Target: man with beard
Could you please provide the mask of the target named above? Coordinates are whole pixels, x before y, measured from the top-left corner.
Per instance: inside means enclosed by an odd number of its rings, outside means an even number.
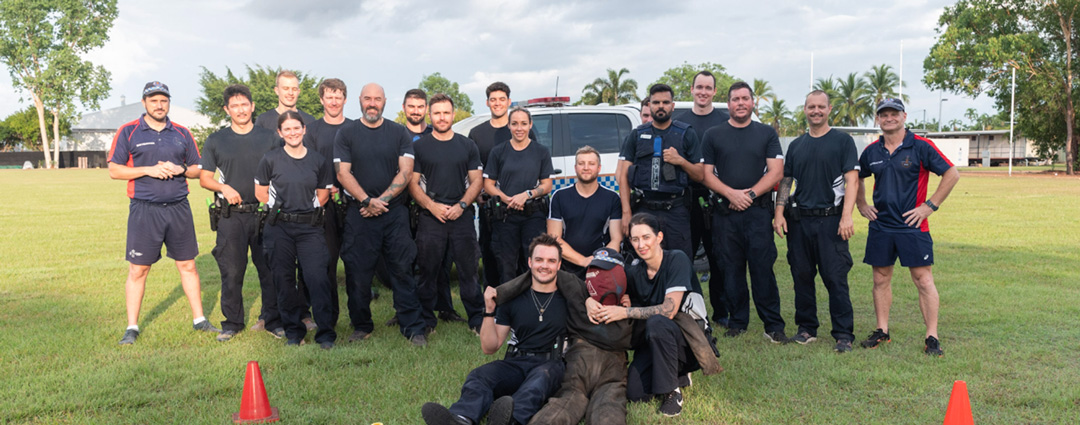
[[[816,340],[818,326],[815,281],[815,275],[819,273],[829,295],[829,309],[832,321],[832,335],[836,340],[835,351],[842,353],[851,351],[854,338],[852,309],[847,278],[852,265],[847,241],[854,233],[852,218],[858,186],[859,165],[852,136],[830,128],[828,123],[831,107],[828,93],[816,89],[805,98],[804,108],[810,131],[796,139],[789,145],[784,166],[784,176],[779,186],[773,224],[774,231],[782,238],[787,235],[788,259],[795,290],[795,319],[798,330],[791,340],[804,345]],[[794,182],[798,182],[794,196],[789,197]]]
[[[490,111],[491,116],[490,120],[478,125],[471,130],[468,137],[474,141],[477,146],[482,165],[486,166],[491,150],[497,145],[510,140],[509,119],[508,113],[509,106],[512,102],[510,98],[510,88],[504,82],[494,82],[486,88],[486,104]],[[489,196],[485,195],[478,200],[478,204],[481,208],[481,217],[479,221],[479,243],[483,263],[485,283],[489,286],[496,286],[500,283],[500,273],[497,265],[498,261],[491,247],[491,237],[490,206],[484,205]],[[538,140],[535,132],[530,129],[529,134],[529,139]]]
[[[593,259],[591,253],[605,246],[617,251],[622,241],[621,226],[621,209],[619,196],[616,192],[600,185],[597,179],[601,168],[600,152],[590,146],[584,146],[575,153],[575,169],[576,179],[574,184],[557,190],[552,194],[549,215],[547,221],[547,232],[559,240],[562,253],[562,269],[584,279],[586,267]]]
[[[748,84],[740,81],[730,85],[728,103],[731,116],[728,121],[707,131],[703,139],[705,167],[704,184],[719,196],[714,204],[713,221],[714,247],[718,247],[722,253],[726,296],[731,316],[725,336],[736,337],[746,331],[749,319],[749,299],[746,274],[749,269],[754,301],[758,314],[764,324],[766,338],[774,343],[786,343],[785,324],[780,312],[780,300],[773,268],[777,254],[772,235],[773,202],[769,193],[783,175],[783,155],[776,131],[769,126],[751,120],[753,105],[753,92]]]
[[[619,155],[619,164],[616,175],[620,190],[622,217],[621,229],[624,236],[629,233],[628,224],[632,214],[647,211],[658,217],[665,236],[665,248],[677,249],[689,255],[693,253],[690,239],[689,186],[691,181],[700,181],[702,177],[701,148],[697,133],[688,124],[670,119],[674,109],[673,90],[667,84],[654,84],[649,91],[650,105],[653,121],[633,130],[624,143]]]
[[[186,179],[199,177],[200,171],[196,166],[199,161],[198,149],[189,130],[171,121],[168,117],[171,95],[167,86],[154,80],[144,86],[142,100],[146,113],[138,119],[124,125],[118,130],[109,153],[109,174],[111,179],[128,180],[127,193],[130,199],[126,252],[126,259],[130,263],[125,285],[125,300],[128,325],[119,345],[133,345],[139,335],[138,321],[147,277],[152,265],[159,259],[162,243],[166,246],[168,256],[174,259],[180,275],[182,288],[192,310],[194,331],[221,333],[203,315],[199,277],[195,263],[198,247],[191,210],[187,199],[189,191]]]
[[[223,332],[218,335],[218,341],[228,341],[244,328],[245,323],[242,288],[247,267],[249,250],[259,278],[262,303],[259,326],[278,338],[283,338],[285,333],[277,306],[277,294],[259,237],[261,220],[258,211],[259,203],[255,196],[254,178],[259,162],[266,153],[278,147],[280,139],[276,133],[253,124],[252,119],[253,104],[249,87],[235,83],[224,90],[225,111],[230,115],[231,125],[215,132],[206,139],[200,164],[200,183],[202,187],[215,193],[217,243],[212,252],[218,264],[221,278],[221,309],[225,319],[222,323]]]
[[[305,126],[314,122],[315,118],[309,114],[298,109],[296,105],[300,96],[299,78],[294,72],[287,70],[283,70],[278,72],[276,77],[274,91],[278,98],[278,103],[276,107],[261,114],[255,119],[255,125],[274,131],[277,131],[277,121],[279,116],[286,111],[290,110],[298,112],[303,119]]]
[[[344,225],[342,257],[346,268],[346,285],[350,318],[354,331],[348,340],[354,342],[367,339],[373,331],[370,308],[372,279],[379,256],[385,254],[401,333],[416,346],[426,346],[415,282],[412,276],[412,265],[416,255],[416,247],[409,238],[408,214],[403,193],[412,175],[414,162],[413,145],[404,127],[382,117],[386,99],[382,86],[368,83],[361,91],[360,100],[363,111],[363,119],[343,125],[335,139],[335,163],[338,179],[347,195],[351,198]]]
[[[322,118],[308,125],[303,141],[305,146],[318,152],[329,161],[333,161],[335,137],[339,129],[353,121],[344,117],[343,110],[347,100],[347,87],[342,80],[335,78],[330,78],[321,82],[318,87],[318,91],[324,114]],[[330,190],[331,194],[331,202],[327,204],[327,210],[324,221],[324,230],[327,248],[330,256],[327,273],[330,284],[333,289],[331,296],[334,307],[339,311],[339,301],[337,291],[337,272],[342,242],[341,235],[341,230],[343,226],[334,210],[328,207],[335,205],[333,201],[335,196],[342,196],[339,192],[341,185],[335,174],[333,186]]]
[[[711,219],[706,212],[710,209],[703,207],[711,202],[711,193],[701,182],[691,182],[690,217],[692,252],[686,252],[692,259],[696,254],[699,246],[703,246],[710,267],[709,282],[710,301],[713,311],[713,322],[725,327],[730,320],[724,294],[724,277],[721,259],[712,243],[711,228]],[[692,110],[686,111],[675,117],[677,121],[688,123],[700,136],[708,130],[725,122],[730,118],[728,114],[713,107],[713,99],[716,94],[716,78],[710,71],[704,70],[695,74],[691,91],[693,98]]]
[[[438,403],[426,403],[421,411],[426,423],[431,425],[476,424],[488,412],[488,424],[527,423],[559,387],[565,368],[562,357],[567,325],[568,308],[566,299],[556,284],[560,260],[559,243],[550,235],[542,234],[531,241],[528,257],[529,272],[515,278],[513,282],[528,281],[530,286],[519,295],[501,297],[496,307],[497,289],[488,286],[484,298],[485,306],[480,334],[482,351],[488,355],[495,354],[510,335],[505,359],[491,362],[471,371],[462,387],[460,399],[448,409]]]
[[[477,242],[474,224],[474,209],[472,205],[482,188],[482,168],[477,147],[472,140],[454,133],[452,129],[454,110],[452,98],[444,94],[437,94],[430,99],[429,112],[434,130],[413,144],[416,165],[413,177],[409,182],[409,192],[422,211],[418,219],[416,242],[420,275],[418,291],[421,300],[424,325],[433,330],[437,324],[434,314],[437,278],[448,249],[457,267],[461,299],[466,309],[469,328],[479,335],[484,303],[477,278]]]

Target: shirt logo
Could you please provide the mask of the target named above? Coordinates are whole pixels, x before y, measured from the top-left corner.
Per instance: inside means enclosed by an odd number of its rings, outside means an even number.
[[[871,166],[875,166],[880,164],[884,162],[885,161],[875,161],[868,164]]]
[[[901,164],[904,168],[910,168],[912,164],[911,160],[910,162],[910,157],[911,156],[907,155],[904,160]]]
[[[131,250],[129,253],[129,257],[135,257],[142,256],[143,254],[143,253],[135,251],[136,250]]]

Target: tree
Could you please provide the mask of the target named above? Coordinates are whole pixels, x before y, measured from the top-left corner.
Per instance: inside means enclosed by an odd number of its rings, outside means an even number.
[[[762,114],[759,116],[763,123],[770,124],[777,133],[786,135],[788,126],[784,124],[790,124],[793,119],[793,113],[788,109],[784,100],[773,98],[771,102],[767,104],[762,108]]]
[[[954,5],[946,7],[939,19],[937,31],[940,35],[924,62],[924,82],[930,89],[940,89],[970,96],[986,93],[995,99],[999,110],[1008,110],[1011,100],[1010,88],[1011,70],[1016,69],[1017,130],[1039,144],[1045,144],[1041,151],[1051,151],[1062,146],[1066,153],[1066,174],[1074,174],[1078,136],[1074,77],[1077,65],[1076,28],[1080,3],[1076,0],[1041,0],[1023,1],[1001,0],[961,0]]]
[[[254,67],[246,66],[246,76],[238,77],[228,67],[224,76],[218,76],[203,66],[199,81],[202,93],[196,100],[196,110],[208,117],[215,126],[222,126],[231,122],[228,114],[224,111],[225,101],[222,96],[225,88],[232,84],[245,84],[251,91],[255,108],[253,116],[257,116],[262,113],[277,107],[279,99],[273,89],[276,84],[276,76],[281,69],[257,65]],[[318,77],[296,72],[299,79],[300,95],[296,107],[320,119],[323,113],[323,108],[319,100],[317,86],[322,80]]]
[[[666,84],[673,88],[674,101],[693,101],[691,92],[694,77],[698,72],[707,70],[716,77],[716,88],[717,92],[713,99],[714,102],[727,102],[727,89],[738,79],[726,73],[725,67],[719,64],[707,62],[695,65],[684,62],[682,65],[666,70],[657,81],[653,82],[650,86],[659,83]]]
[[[752,89],[754,97],[754,113],[760,116],[759,105],[776,100],[775,94],[772,88],[766,80],[760,79],[754,79],[752,86]]]
[[[0,61],[8,65],[14,87],[29,92],[38,116],[39,131],[45,158],[45,167],[50,169],[59,156],[60,123],[64,116],[74,115],[76,101],[86,107],[96,108],[100,100],[105,97],[110,89],[110,73],[105,69],[81,58],[83,54],[102,46],[108,41],[108,31],[118,15],[116,0],[5,0],[0,3]],[[53,118],[53,141],[57,147],[50,158],[50,142],[47,132],[45,115],[46,109]]]
[[[455,106],[454,113],[453,123],[456,123],[464,119],[472,116],[472,114]],[[398,111],[393,121],[400,124],[404,125],[407,119],[404,111]],[[425,115],[425,122],[430,125],[430,117]]]
[[[582,97],[580,101],[582,104],[593,105],[604,103],[612,105],[624,104],[634,102],[639,102],[640,98],[636,93],[638,86],[637,82],[633,79],[628,78],[623,79],[624,75],[630,73],[626,67],[619,70],[607,69],[607,79],[602,78],[598,78],[584,87]]]
[[[880,65],[872,66],[870,71],[864,72],[863,77],[866,82],[867,90],[872,100],[872,105],[875,105],[885,98],[897,98],[897,86],[900,80],[897,74],[892,71],[892,66],[885,64]],[[905,94],[902,99],[906,102],[910,99]]]
[[[857,73],[850,73],[845,77],[837,80],[835,89],[836,93],[836,99],[834,109],[837,125],[857,127],[863,122],[873,117],[873,106],[867,84]]]
[[[454,103],[456,111],[461,111],[468,112],[469,116],[475,113],[472,102],[468,95],[461,93],[459,84],[444,77],[438,72],[432,74],[423,76],[418,87],[423,90],[430,96],[441,93],[450,96]],[[458,119],[459,114],[455,113],[455,123]]]
[[[18,148],[30,150],[41,149],[42,145],[40,129],[36,108],[32,106],[26,109],[13,113],[0,122],[0,151],[8,151]],[[58,126],[60,137],[71,135],[71,122],[62,117]],[[46,127],[53,127],[51,114],[46,117]]]

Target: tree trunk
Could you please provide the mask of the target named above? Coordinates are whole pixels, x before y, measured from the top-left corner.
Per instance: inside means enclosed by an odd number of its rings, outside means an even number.
[[[51,113],[53,117],[53,138],[54,150],[53,161],[57,168],[60,168],[60,163],[59,159],[60,147],[59,120],[60,120],[59,111],[58,105]]]
[[[40,134],[41,136],[43,147],[45,163],[45,168],[52,168],[48,135],[44,119],[44,107],[43,102],[37,93],[31,92],[34,102],[38,117]]]
[[[1074,134],[1075,109],[1072,95],[1073,85],[1072,62],[1074,53],[1071,42],[1073,30],[1072,25],[1072,19],[1074,11],[1069,11],[1068,16],[1063,14],[1059,4],[1058,14],[1066,49],[1066,65],[1065,69],[1066,73],[1066,83],[1064,88],[1064,92],[1066,101],[1066,129],[1067,139],[1065,144],[1066,162],[1066,175],[1074,175],[1074,157],[1075,153],[1073,147],[1075,141]]]

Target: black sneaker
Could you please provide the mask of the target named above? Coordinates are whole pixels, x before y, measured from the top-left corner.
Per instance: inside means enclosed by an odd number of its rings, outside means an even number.
[[[193,328],[195,331],[199,331],[215,333],[221,333],[222,331],[214,326],[207,320],[203,320],[196,324],[193,324]]]
[[[495,400],[488,411],[488,416],[487,425],[508,425],[513,423],[513,409],[514,401],[512,396],[504,396]]]
[[[659,408],[659,412],[665,416],[672,417],[680,415],[682,409],[683,397],[679,388],[666,395],[663,400]]]
[[[355,330],[348,339],[349,342],[356,342],[369,339],[372,335],[370,333],[360,330]]]
[[[423,334],[415,334],[409,339],[412,344],[417,347],[426,347],[427,343],[426,336]]]
[[[395,314],[394,316],[385,323],[385,325],[389,327],[398,326],[399,324],[399,320],[397,315]]]
[[[791,341],[795,342],[801,345],[805,345],[814,342],[817,338],[808,332],[804,330],[800,330],[798,333],[791,338]]]
[[[285,338],[286,334],[284,328],[279,327],[271,330],[266,330],[266,332],[273,336],[273,337],[277,339],[281,339]]]
[[[324,350],[329,350],[333,348],[335,344],[331,341],[325,341],[320,343],[320,348]]]
[[[135,343],[140,333],[138,330],[132,329],[127,329],[119,342],[119,345],[131,345]]]
[[[448,311],[443,311],[438,313],[438,319],[443,321],[450,322],[462,322],[464,323],[468,321],[463,318],[453,310]]]
[[[423,405],[421,409],[422,416],[426,424],[431,425],[470,425],[473,423],[469,420],[453,414],[445,407],[439,403],[428,402]]]
[[[288,339],[290,340],[287,340],[285,345],[288,346],[300,346],[305,344],[305,341],[302,339],[296,340],[292,339]]]
[[[773,332],[765,332],[764,335],[769,341],[775,344],[785,344],[791,341],[790,340],[783,331],[775,331]]]
[[[926,337],[924,350],[925,354],[930,355],[941,357],[944,353],[942,348],[940,346],[940,342],[937,338],[933,336]]]
[[[218,342],[226,342],[230,340],[237,335],[237,331],[231,330],[225,330],[220,333],[216,338]]]
[[[881,343],[887,343],[891,341],[889,334],[884,332],[882,329],[878,328],[864,341],[860,343],[862,347],[867,348],[874,348],[878,347]]]
[[[746,332],[746,329],[735,328],[733,327],[727,330],[723,335],[726,337],[737,337]]]
[[[852,351],[852,341],[845,339],[841,339],[837,341],[834,350],[838,353],[844,353]]]

